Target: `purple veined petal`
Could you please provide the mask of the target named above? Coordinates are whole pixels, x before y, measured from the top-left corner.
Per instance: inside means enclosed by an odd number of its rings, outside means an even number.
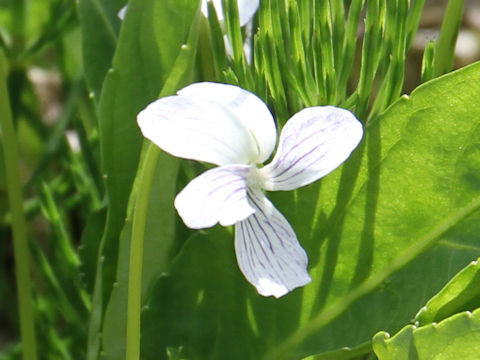
[[[137,122],[143,135],[163,150],[177,157],[208,162],[218,165],[235,164],[248,164],[257,162],[258,153],[256,141],[249,130],[225,107],[220,104],[201,98],[191,96],[187,93],[163,98],[150,104],[137,115]]]
[[[230,112],[248,129],[255,141],[257,149],[257,154],[256,163],[262,163],[269,158],[274,149],[276,142],[276,129],[274,120],[268,108],[264,102],[254,94],[237,86],[225,84],[209,82],[200,82],[188,86],[178,92],[178,95],[196,99],[200,99],[217,103],[225,107],[226,110]]]
[[[237,4],[239,12],[239,18],[240,26],[246,25],[253,17],[258,9],[259,5],[259,0],[237,0]],[[219,21],[223,21],[224,18],[223,13],[222,0],[212,0],[213,3],[216,10]],[[208,18],[208,11],[207,0],[202,0],[201,10],[204,16]]]
[[[235,247],[238,264],[246,279],[257,288],[258,293],[264,296],[271,296],[280,297],[298,287],[303,286],[311,281],[307,271],[308,257],[299,243],[293,229],[285,218],[259,190],[249,189],[248,194],[250,203],[255,210],[253,214],[235,225]]]
[[[175,200],[175,206],[179,214],[187,226],[194,229],[198,229],[211,227],[218,223],[224,226],[232,225],[239,221],[243,220],[252,214],[255,210],[249,203],[247,197],[247,189],[246,176],[250,168],[248,165],[226,165],[209,170],[192,180],[177,196]]]
[[[346,160],[359,143],[363,135],[363,126],[350,111],[330,106],[306,108],[294,115],[285,125],[280,136],[279,145],[275,156],[271,163],[259,170],[266,180],[264,188],[271,191],[280,190],[292,190],[311,183],[331,172]]]

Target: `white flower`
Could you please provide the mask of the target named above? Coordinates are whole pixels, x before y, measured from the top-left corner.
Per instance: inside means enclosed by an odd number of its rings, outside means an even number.
[[[246,25],[252,18],[257,10],[259,6],[259,0],[238,0],[237,4],[238,6],[239,14],[240,26]],[[216,10],[219,21],[223,21],[223,15],[222,0],[212,0],[213,3]],[[208,17],[208,6],[207,4],[209,0],[202,0],[201,9],[202,12],[205,17]],[[117,15],[119,19],[124,20],[128,4],[126,5],[120,9]]]
[[[307,284],[311,280],[307,272],[307,255],[300,245],[290,224],[265,196],[263,191],[292,190],[311,183],[324,176],[340,165],[360,142],[363,132],[362,125],[349,111],[330,106],[306,108],[293,116],[285,125],[280,136],[277,152],[270,164],[263,167],[256,166],[267,160],[274,150],[277,134],[274,120],[266,105],[255,95],[236,86],[216,83],[203,82],[193,84],[179,91],[177,95],[166,97],[153,102],[138,114],[137,121],[144,136],[165,151],[177,157],[202,161],[218,165],[192,180],[175,198],[175,207],[187,226],[194,229],[208,228],[218,223],[224,226],[235,224],[235,248],[239,267],[245,276],[257,289],[261,295],[280,297],[295,288]]]

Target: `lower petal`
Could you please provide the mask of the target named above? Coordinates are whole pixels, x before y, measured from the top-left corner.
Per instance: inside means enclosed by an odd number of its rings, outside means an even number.
[[[249,189],[248,194],[249,200],[255,212],[244,220],[236,224],[235,231],[235,246],[237,261],[242,272],[249,282],[253,284],[261,295],[280,297],[298,287],[303,286],[311,281],[307,271],[308,259],[305,252],[299,243],[293,229],[284,217],[260,191],[253,191]]]
[[[247,199],[247,186],[245,177],[251,167],[247,165],[226,165],[209,170],[192,180],[177,196],[175,200],[175,206],[179,214],[187,226],[194,229],[198,229],[212,227],[218,222],[224,226],[232,225],[239,221],[243,220],[255,211],[250,205]]]

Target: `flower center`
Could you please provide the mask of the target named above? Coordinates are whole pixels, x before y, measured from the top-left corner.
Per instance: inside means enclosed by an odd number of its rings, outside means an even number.
[[[246,177],[248,186],[253,189],[264,189],[265,187],[266,180],[267,180],[265,175],[256,165],[252,165]]]

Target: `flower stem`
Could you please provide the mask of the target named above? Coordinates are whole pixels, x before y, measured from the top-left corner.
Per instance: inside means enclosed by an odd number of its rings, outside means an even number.
[[[140,340],[141,300],[144,239],[145,229],[150,191],[160,150],[155,144],[149,144],[141,169],[139,173],[138,191],[134,210],[130,248],[129,278],[128,287],[127,314],[126,355],[126,360],[138,360],[140,356]]]
[[[27,239],[26,226],[26,222],[23,211],[22,192],[19,168],[19,161],[16,138],[9,101],[6,80],[5,60],[4,56],[0,52],[0,127],[3,134],[3,146],[8,194],[11,211],[14,253],[19,309],[21,340],[22,338],[23,360],[37,360],[37,350],[32,305],[31,287],[30,278],[30,256]]]

